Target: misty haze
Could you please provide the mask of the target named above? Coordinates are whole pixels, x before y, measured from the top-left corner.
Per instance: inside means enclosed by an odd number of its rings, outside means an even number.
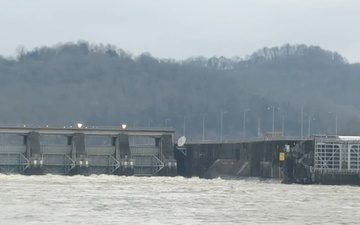
[[[94,2],[53,2],[39,0],[30,2],[10,1],[1,2],[2,41],[0,47],[1,108],[0,117],[2,125],[37,125],[70,126],[80,121],[89,126],[118,126],[125,122],[130,127],[167,126],[175,128],[177,136],[186,133],[189,139],[201,139],[205,133],[205,139],[220,139],[222,112],[227,112],[223,117],[223,136],[227,139],[261,136],[270,131],[282,132],[287,136],[315,134],[355,134],[359,132],[359,103],[357,99],[359,76],[359,60],[360,45],[356,38],[360,33],[354,28],[359,22],[356,8],[360,7],[357,1],[330,1],[326,3],[307,1],[285,1],[279,0],[270,2],[245,0],[169,2],[165,0],[152,1],[119,1],[109,0],[101,4]],[[273,114],[270,108],[276,108],[273,122]],[[205,132],[202,125],[205,119]]]
[[[360,148],[360,29],[360,1],[264,0],[184,0],[180,1],[158,0],[86,0],[66,1],[32,0],[0,0],[0,224],[200,224],[355,224],[359,222]]]
[[[246,58],[206,57],[193,57],[185,60],[159,59],[148,53],[133,55],[113,45],[91,44],[85,41],[73,43],[58,44],[52,47],[41,47],[31,50],[21,47],[17,49],[18,53],[15,58],[1,58],[1,111],[0,115],[2,124],[69,126],[81,121],[88,126],[119,126],[125,122],[131,127],[165,126],[174,127],[178,134],[184,133],[184,121],[187,137],[194,139],[202,138],[202,126],[204,113],[206,139],[219,139],[221,117],[223,121],[223,134],[225,138],[235,139],[243,136],[244,111],[246,111],[246,137],[258,136],[272,130],[272,115],[274,106],[274,131],[284,131],[285,135],[301,135],[301,117],[303,121],[303,135],[319,133],[326,134],[335,134],[335,114],[339,118],[338,133],[350,135],[359,133],[359,112],[358,89],[360,65],[350,63],[340,54],[323,49],[317,46],[295,45],[286,44],[278,47],[265,47],[250,54]],[[221,116],[223,111],[228,112]]]

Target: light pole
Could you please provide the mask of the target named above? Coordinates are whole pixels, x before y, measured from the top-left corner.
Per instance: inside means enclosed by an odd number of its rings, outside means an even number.
[[[243,113],[243,139],[247,138],[246,137],[246,112],[247,112],[251,109],[245,109]]]
[[[287,116],[283,115],[282,118],[282,135],[284,138],[285,134],[285,117]]]
[[[149,120],[148,122],[148,126],[150,129],[151,125],[151,120]],[[148,138],[148,144],[150,144],[150,138]]]
[[[275,114],[275,109],[281,109],[279,107],[271,106],[272,107],[268,107],[268,109],[272,109],[272,138],[274,134],[274,128]]]
[[[223,118],[224,114],[228,113],[228,111],[222,111],[221,114],[221,123],[220,138],[221,142],[223,139]]]
[[[183,136],[187,135],[186,134],[186,120],[188,117],[189,116],[184,116],[183,119]]]
[[[337,138],[338,132],[338,116],[336,112],[335,117],[335,135]]]
[[[303,104],[301,107],[301,140],[303,137]]]
[[[133,128],[135,128],[136,127],[137,121],[134,121],[133,124]],[[132,140],[133,145],[135,145],[135,137],[133,137]]]
[[[257,125],[258,137],[262,136],[261,135],[261,120],[262,119],[258,118],[258,123]]]
[[[167,122],[171,120],[167,118],[166,120],[165,118],[165,127],[167,127]]]
[[[202,123],[203,121],[202,126],[202,140],[205,140],[205,118],[207,114],[202,114],[202,121],[203,119]]]
[[[314,120],[316,119],[314,118],[311,119],[311,117],[309,114],[308,119],[308,137],[311,137],[311,120]]]
[[[334,114],[335,116],[335,135],[337,138],[338,128],[338,114],[336,113],[332,113],[334,112],[329,111],[329,114]]]

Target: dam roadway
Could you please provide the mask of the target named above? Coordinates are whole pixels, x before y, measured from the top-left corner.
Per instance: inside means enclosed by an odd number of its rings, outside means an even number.
[[[220,144],[247,143],[254,142],[273,141],[288,141],[299,142],[303,140],[311,140],[314,138],[310,137],[303,137],[303,138],[299,136],[286,136],[282,137],[258,137],[242,139],[226,139],[221,141],[219,140],[189,140],[188,139],[187,144],[193,145],[194,144]]]
[[[25,135],[31,132],[36,132],[40,134],[49,135],[72,135],[79,132],[85,135],[104,136],[115,136],[121,133],[126,134],[130,136],[140,136],[159,137],[165,134],[173,135],[175,131],[171,128],[127,128],[123,129],[120,127],[90,127],[78,128],[62,127],[64,128],[58,127],[25,127],[27,126],[19,127],[9,127],[4,126],[0,128],[0,134],[12,134]]]

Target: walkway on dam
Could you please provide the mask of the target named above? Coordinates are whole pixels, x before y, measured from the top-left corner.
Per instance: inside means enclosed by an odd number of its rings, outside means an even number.
[[[306,141],[313,140],[314,137],[310,137],[292,136],[285,136],[283,137],[258,137],[248,138],[242,139],[244,138],[238,139],[232,139],[216,140],[218,139],[212,140],[197,140],[193,139],[187,140],[186,144],[209,144],[234,143],[247,143],[254,142],[273,141],[295,141],[297,142],[302,141]]]
[[[156,128],[152,127],[144,128],[127,128],[123,129],[120,127],[84,127],[80,128],[74,127],[30,127],[26,126],[20,127],[0,126],[0,134],[17,134],[22,135],[27,134],[31,132],[36,132],[40,134],[51,135],[71,135],[79,132],[85,135],[104,136],[112,136],[120,134],[126,134],[130,136],[146,136],[153,137],[160,136],[166,134],[174,135],[174,131],[173,128]]]

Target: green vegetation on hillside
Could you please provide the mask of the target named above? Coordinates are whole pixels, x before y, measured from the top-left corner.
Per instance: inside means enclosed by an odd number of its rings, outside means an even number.
[[[28,51],[19,47],[16,59],[0,57],[0,116],[1,124],[11,124],[72,125],[79,121],[89,126],[118,126],[122,123],[126,123],[130,126],[163,126],[166,119],[168,126],[174,127],[180,136],[183,132],[183,121],[186,116],[186,135],[195,138],[202,138],[202,114],[206,113],[206,139],[219,137],[221,112],[227,111],[223,118],[224,138],[237,138],[243,136],[243,111],[250,108],[246,115],[246,136],[257,136],[259,118],[261,122],[261,133],[272,130],[272,106],[280,108],[275,111],[274,125],[276,131],[281,131],[283,115],[286,135],[300,135],[300,107],[304,108],[304,136],[308,133],[308,118],[311,118],[311,133],[334,133],[335,125],[334,115],[338,113],[339,133],[348,134],[360,134],[358,115],[360,104],[359,100],[360,64],[349,64],[340,54],[324,50],[316,46],[294,45],[262,49],[243,59],[218,57],[207,58],[195,57],[180,61],[169,59],[159,59],[147,53],[135,56],[111,45],[95,45],[83,42],[60,44],[53,47],[42,47]]]

